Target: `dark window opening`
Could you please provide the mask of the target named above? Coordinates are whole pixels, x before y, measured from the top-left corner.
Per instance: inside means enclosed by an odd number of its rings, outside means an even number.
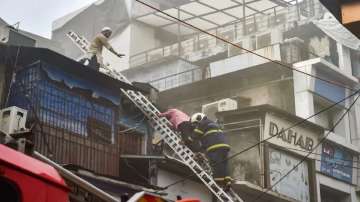
[[[350,201],[350,194],[345,193],[328,187],[321,185],[320,184],[321,201],[330,202],[346,202]]]
[[[1,201],[14,202],[20,202],[21,200],[21,195],[20,191],[16,185],[10,181],[4,178],[0,178],[0,189]]]

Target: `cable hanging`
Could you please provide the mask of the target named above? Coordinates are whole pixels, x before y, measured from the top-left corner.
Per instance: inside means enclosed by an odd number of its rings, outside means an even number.
[[[326,79],[306,72],[297,69],[287,65],[279,61],[274,60],[257,53],[253,51],[238,45],[221,37],[218,36],[198,27],[191,24],[185,21],[171,15],[149,4],[139,0],[134,0],[141,4],[150,8],[183,24],[194,29],[213,37],[223,42],[231,45],[239,49],[243,50],[247,52],[274,63],[286,68],[306,75],[323,81],[333,85],[347,89],[352,91],[356,91],[356,89],[354,89],[343,84],[342,83]]]
[[[342,99],[337,102],[332,104],[327,107],[308,117],[297,122],[282,131],[285,132],[291,129],[304,123],[310,119],[320,114],[329,110],[339,104],[352,97],[360,92],[360,90],[359,90],[354,93]],[[214,165],[213,166],[217,165],[218,163],[222,163],[233,158],[254,148],[275,137],[277,136],[271,136],[267,138],[258,142],[257,143],[238,152],[237,152],[230,156],[226,159],[217,163]],[[164,187],[166,187],[166,188],[170,187],[187,180],[188,179],[196,175],[193,174],[191,175],[190,175],[172,183]]]
[[[300,165],[311,155],[313,151],[321,145],[327,138],[331,132],[333,132],[336,127],[342,120],[345,116],[347,114],[357,101],[360,96],[359,94],[354,101],[353,101],[349,107],[336,122],[332,128],[325,134],[323,138],[320,139],[320,140],[310,152],[306,155],[290,170],[277,181],[271,186],[268,188],[266,188],[264,192],[263,192],[259,195],[253,200],[250,201],[253,202],[254,202],[261,198],[261,197],[282,181],[284,179]]]

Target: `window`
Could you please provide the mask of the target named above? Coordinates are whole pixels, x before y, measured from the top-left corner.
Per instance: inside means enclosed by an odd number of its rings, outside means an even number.
[[[351,195],[346,193],[330,188],[323,185],[320,185],[320,187],[321,201],[332,202],[341,202],[350,201],[351,197],[349,196]]]
[[[310,193],[309,188],[310,184],[309,182],[308,163],[305,161],[302,163],[292,172],[285,178],[283,178],[278,184],[277,182],[296,165],[300,162],[301,159],[280,150],[269,148],[269,152],[270,186],[275,186],[271,189],[274,191],[283,194],[299,201],[310,202]]]
[[[337,106],[318,114],[315,118],[315,123],[316,123],[329,130],[334,127],[337,122],[343,114],[345,111],[345,109],[341,107]],[[343,137],[346,138],[347,134],[346,133],[348,125],[347,113],[344,118],[337,125],[334,130],[334,133]],[[326,100],[325,99],[318,96],[313,97],[315,101],[314,105],[314,109],[315,113],[316,113],[328,107],[333,103]]]
[[[239,121],[235,122],[229,122],[224,125],[225,129],[224,131],[226,135],[228,141],[233,149],[230,152],[229,156],[234,155],[235,151],[240,151],[253,145],[259,142],[259,122]],[[244,180],[250,182],[254,184],[261,185],[260,156],[260,150],[259,146],[253,148],[246,152],[246,155],[238,155],[229,161],[230,171],[231,176],[235,179]]]
[[[358,51],[351,50],[351,60],[352,72],[353,76],[359,77],[360,75],[360,52]]]
[[[260,49],[271,45],[271,33],[266,33],[268,34],[261,35],[257,37],[257,49]]]
[[[20,202],[21,200],[21,193],[16,184],[4,178],[1,178],[0,176],[0,181],[1,199],[3,201]]]

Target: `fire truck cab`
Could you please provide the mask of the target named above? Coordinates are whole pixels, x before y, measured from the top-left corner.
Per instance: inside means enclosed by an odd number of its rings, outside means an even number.
[[[55,169],[49,165],[6,146],[0,144],[0,183],[1,201],[18,202],[69,202],[69,189],[66,185],[63,179]]]

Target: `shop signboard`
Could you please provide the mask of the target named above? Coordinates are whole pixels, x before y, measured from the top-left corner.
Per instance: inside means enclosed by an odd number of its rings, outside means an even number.
[[[287,196],[302,202],[310,202],[309,179],[308,169],[308,165],[307,160],[299,165],[286,177],[282,179],[283,175],[284,176],[291,170],[301,161],[301,156],[299,158],[284,151],[271,148],[269,148],[269,175],[270,179],[269,181],[273,191]],[[281,181],[278,183],[279,179]]]
[[[323,173],[343,181],[350,183],[352,183],[353,163],[353,158],[352,154],[339,146],[336,146],[332,144],[326,142],[322,144],[321,163],[320,171]]]
[[[264,139],[267,139],[267,141],[278,146],[284,147],[286,149],[290,150],[295,153],[297,153],[305,157],[309,152],[313,151],[314,147],[318,144],[318,138],[319,134],[314,130],[304,127],[306,124],[299,125],[295,127],[293,127],[296,121],[292,121],[284,118],[281,118],[267,112],[265,119],[264,134]],[[310,158],[314,158],[313,154],[308,157]]]

